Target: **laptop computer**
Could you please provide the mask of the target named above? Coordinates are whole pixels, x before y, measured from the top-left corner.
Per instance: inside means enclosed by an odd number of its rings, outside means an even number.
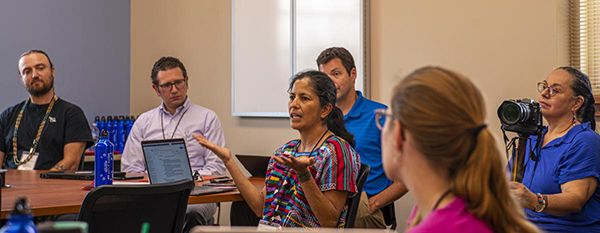
[[[143,151],[150,184],[158,184],[171,182],[186,179],[193,180],[193,177],[186,145],[184,140],[180,138],[178,139],[155,140],[149,141],[142,141],[142,147]],[[230,186],[195,186],[190,195],[198,195],[225,192],[237,189],[233,184]]]
[[[252,176],[253,177],[266,177],[267,170],[268,164],[270,160],[270,156],[248,155],[244,155],[236,154],[236,156],[240,162]]]
[[[65,170],[67,171],[47,172],[40,173],[40,178],[57,179],[65,179],[86,180],[94,180],[94,171],[87,171],[69,170]],[[115,180],[134,179],[139,178],[143,178],[143,176],[126,176],[126,172],[114,171],[113,176]]]

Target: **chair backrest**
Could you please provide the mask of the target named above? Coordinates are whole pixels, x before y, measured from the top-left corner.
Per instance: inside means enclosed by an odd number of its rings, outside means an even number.
[[[384,220],[387,226],[390,226],[391,231],[392,230],[396,230],[397,226],[397,222],[395,214],[395,207],[393,202],[389,204],[388,205],[381,208],[383,214]]]
[[[78,170],[82,171],[84,170],[85,156],[85,149],[80,159],[80,161],[78,165]]]
[[[79,221],[86,221],[89,225],[89,233],[109,232],[113,233],[120,232],[140,232],[143,223],[146,222],[150,224],[150,232],[181,232],[183,228],[185,214],[190,193],[194,186],[193,181],[189,180],[183,180],[174,182],[162,184],[142,185],[106,185],[95,188],[87,194],[82,204],[78,218]]]
[[[361,166],[358,178],[357,179],[358,192],[352,197],[351,198],[348,210],[348,213],[345,225],[345,228],[353,228],[354,224],[360,204],[360,200],[363,186],[366,181],[370,171],[370,166],[366,164],[362,163],[361,162]]]

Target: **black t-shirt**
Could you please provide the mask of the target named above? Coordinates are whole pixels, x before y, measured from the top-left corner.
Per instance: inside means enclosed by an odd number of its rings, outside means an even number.
[[[73,142],[87,142],[86,148],[93,144],[90,128],[84,113],[80,107],[58,98],[55,103],[44,128],[36,151],[39,155],[36,163],[33,169],[40,170],[46,170],[50,169],[58,162],[63,159],[64,149],[64,145]],[[22,151],[29,151],[32,146],[38,130],[49,105],[50,104],[40,105],[29,103],[25,109],[21,121],[17,137],[18,158],[21,159]],[[13,135],[15,123],[21,109],[26,102],[26,100],[9,108],[0,114],[0,134],[3,138],[0,142],[0,151],[5,152],[4,168],[17,169],[13,159]]]

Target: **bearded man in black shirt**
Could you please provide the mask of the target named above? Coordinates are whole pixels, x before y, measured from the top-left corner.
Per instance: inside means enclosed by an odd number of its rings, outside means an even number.
[[[58,97],[54,92],[54,81],[55,71],[52,63],[46,52],[39,50],[30,50],[21,55],[18,64],[20,79],[25,88],[29,93],[28,99],[5,110],[0,114],[0,157],[3,168],[26,170],[52,170],[57,171],[77,169],[84,150],[93,144],[93,140],[87,120],[81,108]]]

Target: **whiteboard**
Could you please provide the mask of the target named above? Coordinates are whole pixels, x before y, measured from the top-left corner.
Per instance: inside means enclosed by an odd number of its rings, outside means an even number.
[[[365,33],[366,7],[364,0],[303,0],[299,1],[291,0],[232,0],[232,116],[263,117],[288,117],[287,111],[289,79],[297,72],[308,69],[317,69],[316,59],[322,50],[333,46],[344,47],[350,51],[354,57],[357,70],[356,89],[363,91],[365,80],[368,80],[365,63],[366,45]]]

